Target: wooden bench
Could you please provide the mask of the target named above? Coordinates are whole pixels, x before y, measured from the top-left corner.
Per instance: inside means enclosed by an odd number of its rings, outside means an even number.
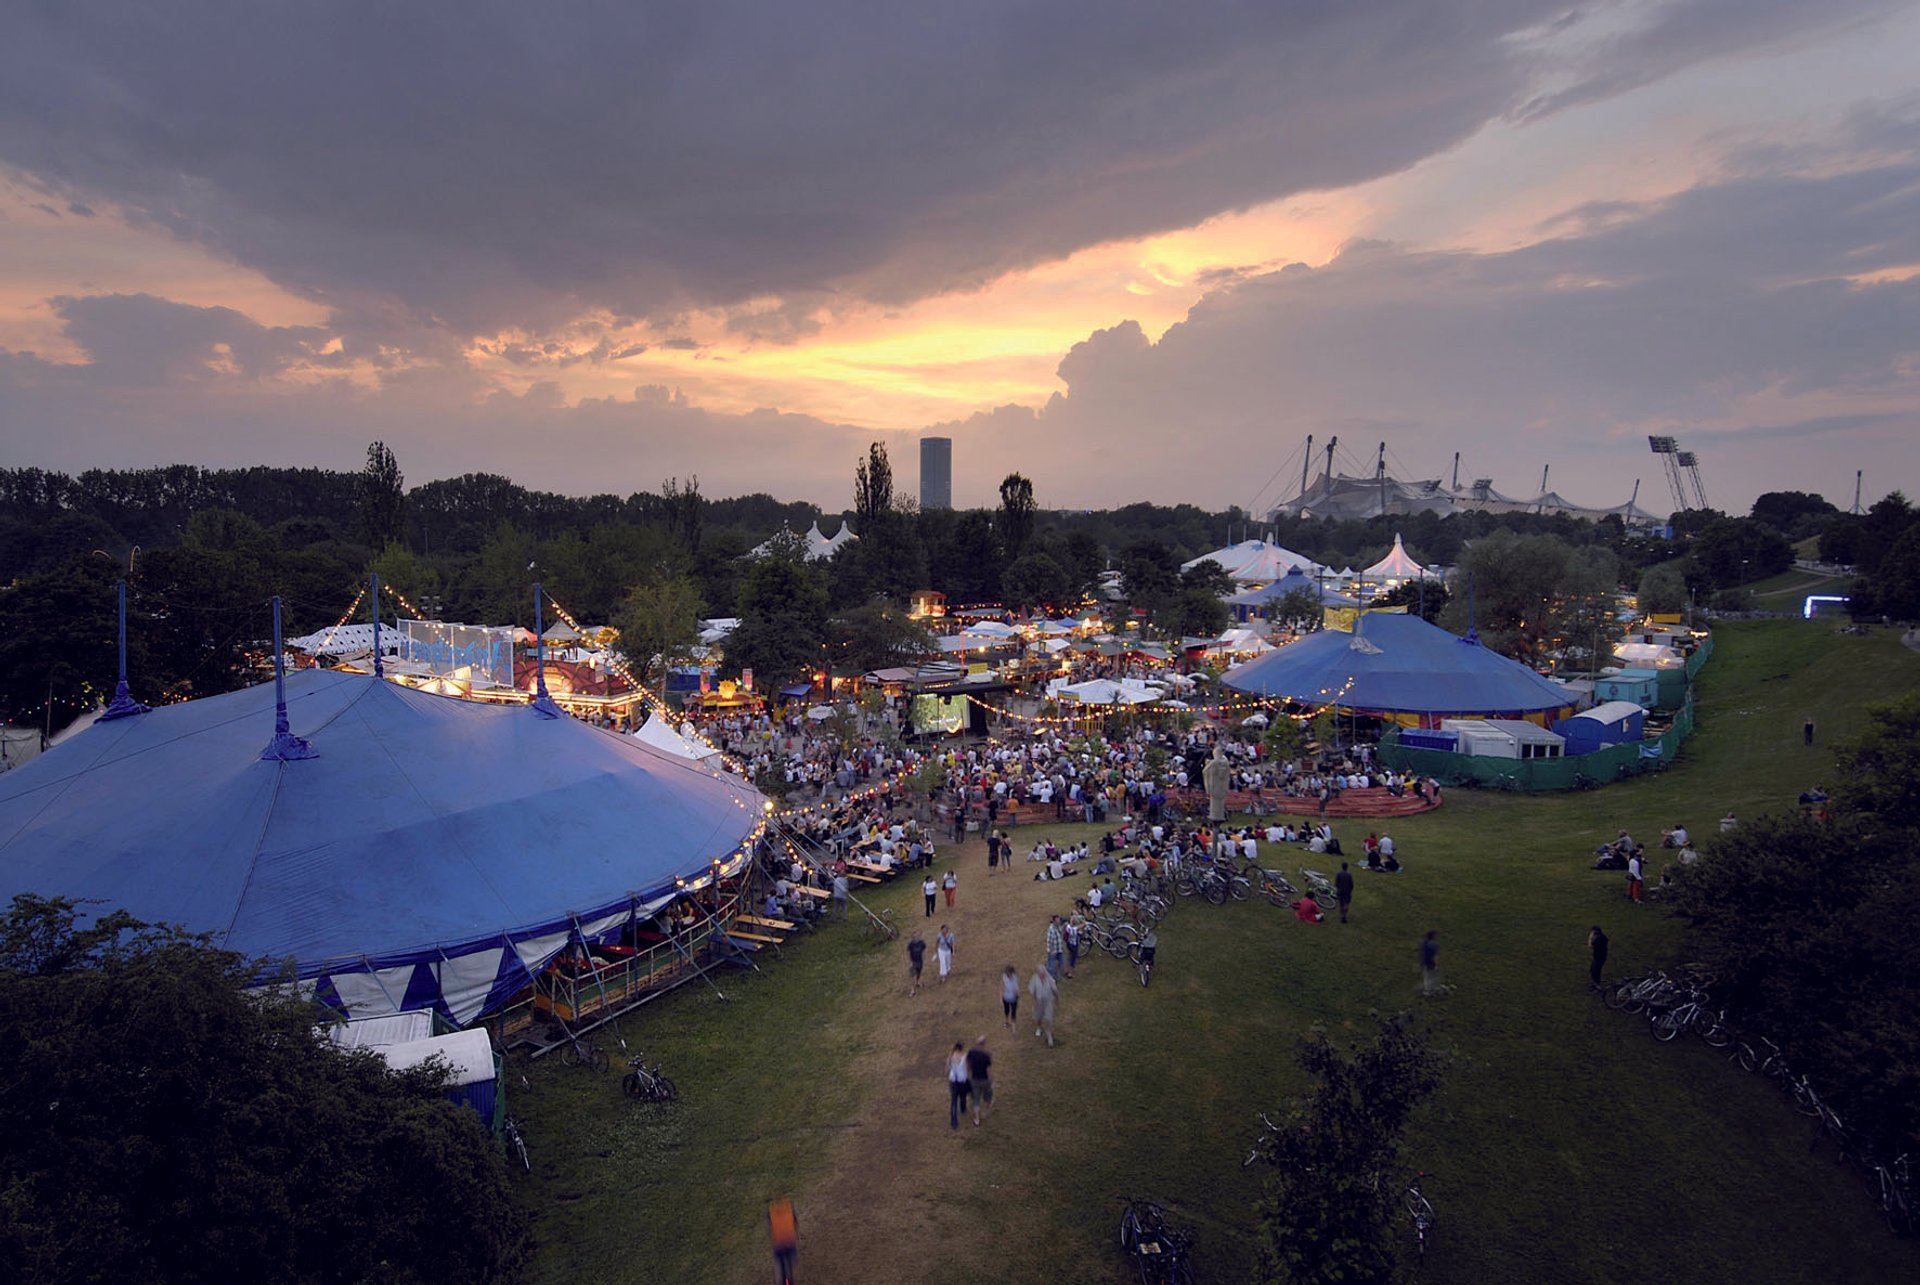
[[[878,885],[885,881],[880,878],[850,870],[847,875],[848,880],[865,884]]]
[[[764,945],[780,945],[780,939],[759,933],[744,931],[737,929],[729,929],[726,933],[727,937],[735,941],[746,941]]]
[[[784,920],[753,915],[739,915],[737,922],[749,924],[757,928],[763,928],[779,932],[791,932],[798,926],[793,922]]]
[[[816,899],[827,899],[831,895],[829,891],[806,885],[793,885],[791,890]]]

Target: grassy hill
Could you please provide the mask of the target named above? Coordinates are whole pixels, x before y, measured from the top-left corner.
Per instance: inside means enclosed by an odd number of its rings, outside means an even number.
[[[1059,1057],[1012,1061],[1007,1121],[950,1139],[932,1087],[898,1075],[900,950],[839,927],[796,943],[766,976],[723,979],[728,1001],[691,988],[626,1021],[628,1039],[665,1059],[685,1098],[668,1108],[622,1103],[612,1078],[546,1064],[511,1067],[508,1082],[536,1156],[527,1194],[539,1213],[538,1279],[748,1281],[763,1269],[765,1200],[792,1193],[801,1207],[803,1277],[812,1227],[832,1229],[836,1280],[885,1279],[880,1266],[902,1241],[938,1247],[921,1278],[1053,1282],[1126,1280],[1112,1234],[1115,1192],[1155,1191],[1198,1229],[1201,1280],[1248,1280],[1254,1272],[1259,1171],[1241,1169],[1255,1114],[1302,1090],[1294,1040],[1312,1025],[1361,1038],[1370,1012],[1417,1008],[1453,1061],[1443,1088],[1416,1118],[1407,1147],[1439,1218],[1425,1274],[1438,1281],[1764,1280],[1821,1282],[1913,1279],[1920,1252],[1886,1234],[1857,1177],[1836,1167],[1777,1092],[1698,1043],[1656,1044],[1642,1019],[1611,1012],[1585,990],[1586,931],[1600,922],[1614,939],[1613,975],[1667,963],[1680,951],[1680,928],[1655,906],[1628,907],[1620,876],[1589,869],[1593,847],[1623,827],[1646,840],[1677,820],[1706,836],[1720,816],[1790,808],[1799,790],[1831,776],[1831,747],[1858,731],[1867,704],[1920,687],[1920,659],[1889,632],[1848,638],[1821,624],[1771,620],[1723,625],[1699,690],[1699,731],[1669,772],[1588,793],[1535,798],[1451,791],[1442,809],[1395,826],[1406,874],[1360,877],[1352,924],[1308,926],[1258,900],[1216,908],[1184,901],[1162,928],[1161,967],[1148,992],[1109,959],[1091,960],[1068,987]],[[959,853],[973,905],[1026,931],[1068,900],[1057,886],[1003,878],[981,893],[984,854],[978,843]],[[1438,928],[1450,997],[1419,997],[1416,942]],[[853,1167],[873,1168],[879,1196],[852,1209],[822,1205]],[[878,1132],[901,1095],[929,1094],[924,1133]],[[916,917],[914,888],[894,886],[874,900]],[[1289,849],[1264,858],[1295,875],[1305,856]],[[1818,719],[1819,746],[1799,744],[1805,716]],[[1364,826],[1341,829],[1355,852]]]

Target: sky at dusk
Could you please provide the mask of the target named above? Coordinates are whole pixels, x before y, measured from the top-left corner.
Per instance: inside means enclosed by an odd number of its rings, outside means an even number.
[[[709,496],[759,491],[844,508],[866,442],[888,441],[902,489],[915,489],[920,433],[953,437],[955,503],[990,504],[1006,471],[1027,473],[1044,508],[1097,508],[1144,500],[1264,509],[1298,489],[1304,437],[1339,435],[1345,471],[1369,472],[1379,442],[1400,477],[1487,477],[1512,496],[1551,486],[1577,503],[1671,505],[1645,436],[1672,433],[1698,454],[1709,501],[1739,513],[1763,490],[1812,489],[1847,507],[1860,468],[1869,501],[1920,479],[1920,6],[1848,0],[1376,0],[1244,3],[733,4],[80,3],[0,8],[0,464],[58,468],[270,464],[358,468],[369,439],[392,445],[411,484],[481,470],[563,493],[630,492],[696,473]]]

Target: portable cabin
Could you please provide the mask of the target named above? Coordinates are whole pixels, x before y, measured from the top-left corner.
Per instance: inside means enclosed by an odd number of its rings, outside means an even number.
[[[457,1104],[470,1107],[491,1125],[495,1115],[497,1069],[490,1038],[485,1028],[475,1028],[445,1035],[374,1047],[395,1071],[411,1069],[436,1056],[444,1060],[450,1073],[444,1087],[447,1097]]]
[[[1594,698],[1602,703],[1626,701],[1639,705],[1643,710],[1652,708],[1657,701],[1659,677],[1657,671],[1628,668],[1609,675],[1603,674],[1594,683]]]
[[[1553,730],[1565,737],[1565,754],[1572,756],[1589,754],[1610,745],[1635,742],[1643,739],[1645,711],[1638,703],[1626,700],[1613,700],[1554,723]]]
[[[1566,739],[1557,733],[1521,720],[1448,719],[1443,721],[1442,730],[1454,732],[1458,736],[1459,752],[1473,756],[1519,760],[1562,757]]]

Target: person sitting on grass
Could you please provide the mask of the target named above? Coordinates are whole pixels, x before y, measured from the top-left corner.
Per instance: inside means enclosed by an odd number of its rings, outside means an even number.
[[[1323,922],[1324,916],[1310,892],[1302,895],[1293,905],[1297,918],[1306,923],[1317,924]]]

